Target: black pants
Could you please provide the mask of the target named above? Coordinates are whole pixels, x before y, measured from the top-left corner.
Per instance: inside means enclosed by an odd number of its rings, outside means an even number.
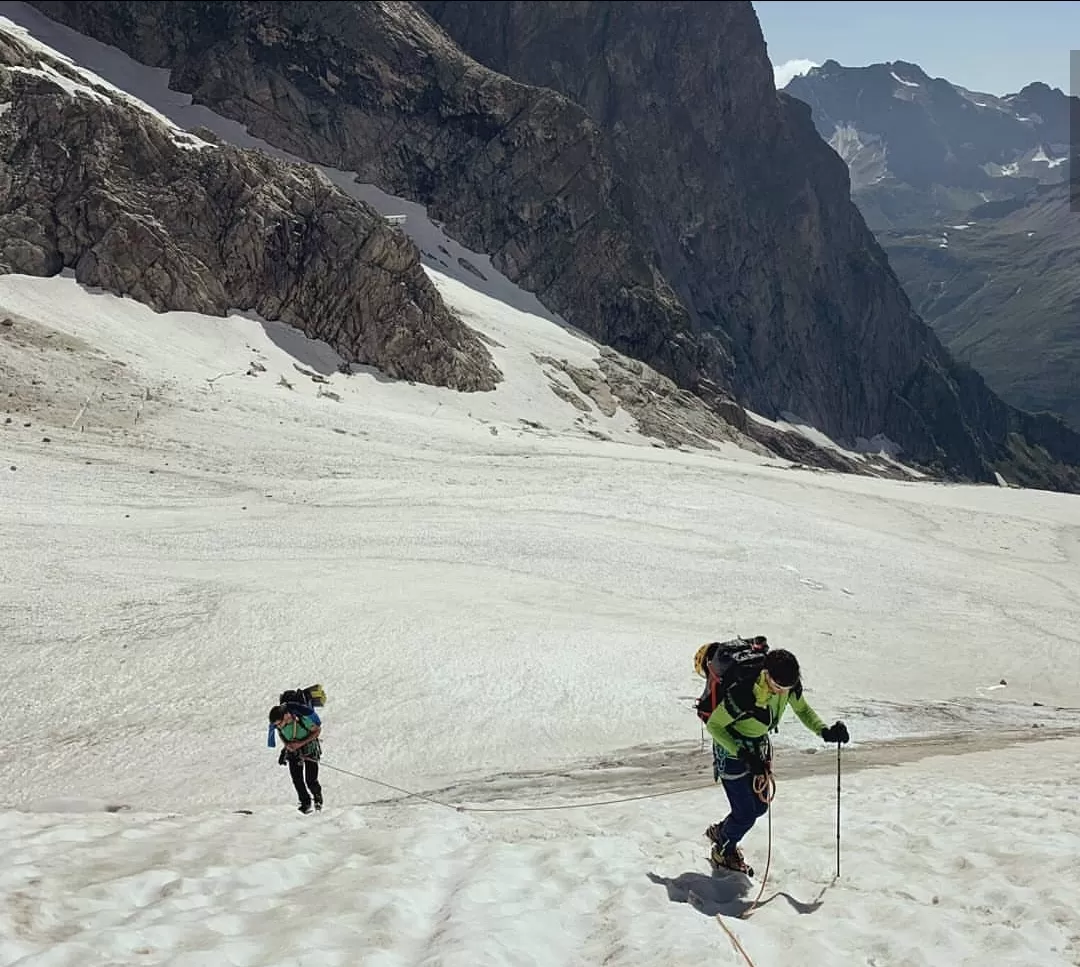
[[[313,796],[316,804],[322,804],[322,790],[318,779],[319,762],[309,759],[301,759],[299,755],[289,753],[287,760],[291,777],[301,805],[310,805]]]

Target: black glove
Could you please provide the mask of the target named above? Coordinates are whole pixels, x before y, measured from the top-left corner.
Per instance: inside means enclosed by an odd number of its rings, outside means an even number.
[[[834,725],[824,728],[820,734],[822,739],[829,744],[834,742],[844,744],[850,741],[849,731],[843,721],[837,721]]]
[[[287,750],[283,747],[279,755],[278,762],[279,766],[283,766],[286,765]]]

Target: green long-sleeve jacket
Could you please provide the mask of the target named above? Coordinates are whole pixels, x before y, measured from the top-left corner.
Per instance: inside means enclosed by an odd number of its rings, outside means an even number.
[[[740,742],[732,732],[751,743],[766,736],[770,730],[775,731],[786,709],[790,706],[807,729],[819,736],[825,725],[805,699],[800,685],[785,693],[774,693],[769,690],[763,671],[756,679],[735,686],[725,701],[719,703],[707,722],[707,730],[716,743],[733,756],[738,756]],[[739,711],[746,715],[736,720],[736,715]]]

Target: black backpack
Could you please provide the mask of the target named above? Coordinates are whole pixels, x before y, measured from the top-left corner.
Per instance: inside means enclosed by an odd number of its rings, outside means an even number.
[[[322,686],[317,684],[301,689],[287,690],[282,692],[279,699],[279,705],[296,714],[303,715],[308,714],[316,708],[324,707],[326,702],[326,695]]]
[[[762,669],[769,646],[765,636],[756,636],[748,640],[740,637],[723,642],[712,642],[701,646],[695,655],[694,664],[696,673],[707,680],[701,696],[695,704],[695,709],[700,720],[705,723],[735,683],[758,675]]]

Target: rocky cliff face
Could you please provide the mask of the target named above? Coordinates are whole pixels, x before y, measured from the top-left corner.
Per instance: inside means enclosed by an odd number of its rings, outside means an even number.
[[[891,298],[882,255],[873,247],[848,199],[846,175],[808,125],[807,112],[776,98],[758,25],[749,4],[643,3],[498,3],[432,2],[423,5],[470,54],[522,81],[557,89],[581,105],[600,123],[618,171],[627,180],[662,270],[703,328],[722,334],[735,357],[734,385],[748,404],[769,414],[788,410],[841,437],[871,436],[888,422],[885,413],[901,373],[888,371],[892,363],[920,357],[922,346],[900,347],[901,341],[921,338],[916,326],[889,326],[888,315],[903,311]]]
[[[492,389],[500,376],[478,337],[449,313],[421,266],[414,246],[373,211],[345,196],[312,168],[276,162],[262,155],[214,145],[182,131],[67,64],[0,31],[0,271],[48,276],[70,268],[81,282],[132,297],[157,309],[223,314],[230,309],[254,310],[267,319],[284,321],[332,345],[346,360],[373,365],[394,376],[466,390]]]
[[[1012,436],[1027,419],[1000,404],[977,377],[962,376],[930,330],[915,316],[882,251],[850,199],[847,171],[814,131],[810,112],[800,101],[773,94],[770,67],[757,21],[749,4],[463,2],[459,0],[424,0],[423,6],[471,55],[514,78],[558,90],[586,108],[602,127],[617,173],[627,180],[649,227],[661,269],[704,329],[723,333],[736,363],[733,380],[739,399],[766,413],[791,410],[847,442],[882,433],[904,445],[906,455],[981,478],[980,466],[1011,460]],[[1056,116],[1046,130],[1059,134]]]
[[[790,411],[847,444],[882,434],[902,445],[904,458],[950,473],[987,481],[995,465],[1012,459],[1020,420],[976,379],[957,379],[950,358],[915,314],[849,196],[847,169],[816,133],[806,105],[776,94],[757,20],[749,3],[429,3],[422,5],[454,37],[454,43],[414,5],[402,3],[81,3],[38,0],[40,10],[151,65],[172,68],[173,85],[288,151],[351,171],[391,192],[419,201],[462,242],[492,254],[495,265],[581,329],[705,396],[727,388],[768,417]],[[1017,457],[1050,487],[1069,474],[1034,448]]]

